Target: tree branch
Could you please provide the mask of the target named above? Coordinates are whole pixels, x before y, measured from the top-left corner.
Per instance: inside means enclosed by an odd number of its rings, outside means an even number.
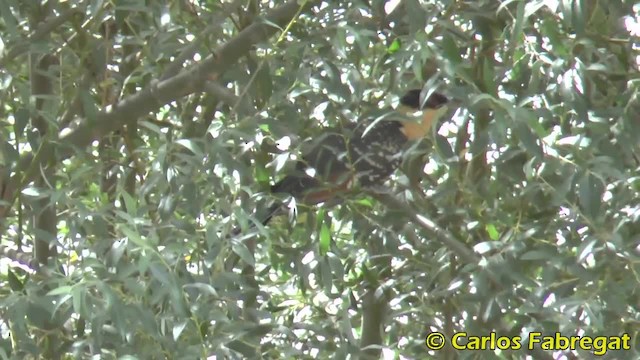
[[[210,25],[205,28],[191,43],[184,48],[180,54],[176,57],[172,63],[167,66],[164,73],[160,78],[161,80],[165,80],[179,73],[184,62],[188,59],[192,58],[207,37],[212,34],[216,30],[220,28],[225,18],[229,17],[234,12],[246,1],[243,0],[237,0],[228,5],[221,4],[224,8],[223,13],[215,16],[211,19],[209,19]]]
[[[72,156],[75,150],[84,148],[101,137],[121,127],[127,119],[136,119],[151,112],[168,103],[201,89],[207,78],[217,76],[226,71],[243,55],[252,49],[255,44],[266,40],[279,29],[273,25],[284,27],[299,13],[300,5],[293,0],[280,7],[273,10],[263,20],[259,19],[217,50],[204,60],[179,74],[168,79],[153,83],[147,88],[121,101],[114,106],[100,112],[93,118],[80,119],[78,126],[72,130],[64,129],[60,138],[60,144],[66,145],[57,149],[58,160]],[[41,164],[50,160],[54,151],[39,151],[35,156],[31,153],[22,156],[17,166],[17,170],[6,186],[2,199],[9,204],[0,207],[0,219],[5,218],[15,199],[15,194],[28,182],[32,180]],[[303,10],[309,10],[317,1],[307,1]]]
[[[440,227],[435,223],[429,219],[421,215],[411,208],[405,203],[388,194],[372,193],[372,195],[382,203],[390,207],[399,209],[413,219],[418,226],[430,233],[436,236],[438,240],[463,259],[467,263],[474,264],[478,264],[479,258],[464,244],[458,240],[446,230]]]
[[[215,82],[209,81],[204,86],[204,90],[227,105],[232,109],[236,110],[240,114],[248,114],[251,112],[252,108],[248,102],[246,97],[239,97],[234,94],[228,89],[220,84]]]
[[[55,29],[70,20],[75,14],[82,14],[82,10],[78,8],[73,8],[67,10],[58,16],[51,17],[43,22],[36,28],[28,39],[18,43],[9,50],[4,57],[0,58],[0,67],[3,67],[17,57],[29,51],[31,43],[44,39],[47,36]]]

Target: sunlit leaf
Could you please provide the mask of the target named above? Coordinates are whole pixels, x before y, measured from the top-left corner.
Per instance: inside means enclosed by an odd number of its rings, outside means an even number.
[[[390,46],[388,47],[387,51],[392,54],[400,50],[401,44],[401,43],[399,39],[394,39]]]
[[[326,222],[323,222],[321,226],[320,233],[320,254],[323,255],[329,250],[331,238],[331,232],[329,227]]]
[[[47,2],[45,7],[15,0],[0,0],[1,37],[0,42],[0,211],[3,233],[0,264],[2,323],[0,354],[16,358],[118,357],[135,359],[264,358],[344,358],[365,357],[415,359],[443,355],[425,350],[424,333],[526,334],[534,330],[543,334],[630,335],[630,345],[639,343],[632,319],[638,319],[640,184],[639,168],[640,98],[635,2],[625,1],[544,0],[458,1],[432,0],[331,2],[295,1],[129,1]],[[345,167],[317,179],[329,190],[342,181],[358,179],[324,203],[314,204],[308,184],[289,187],[291,193],[271,194],[271,184],[303,170],[308,143],[322,143],[326,129],[342,134],[349,145],[355,124],[372,130],[372,121],[390,131],[368,142],[376,152],[402,146],[400,169],[385,166],[391,157],[369,156],[353,161],[354,150],[335,154]],[[406,143],[395,122],[406,119],[394,107],[407,89],[432,89],[450,98],[450,111],[423,141]],[[359,173],[365,166],[380,171],[381,181],[366,187]],[[536,348],[532,353],[501,351],[494,355],[516,359],[545,357]],[[640,358],[637,348],[619,352],[607,349],[604,358]],[[562,351],[548,352],[554,357],[588,357],[593,353]],[[284,210],[266,222],[267,211],[272,205]]]
[[[485,229],[492,241],[493,240],[498,240],[499,238],[499,233],[494,224],[487,224],[485,227]]]

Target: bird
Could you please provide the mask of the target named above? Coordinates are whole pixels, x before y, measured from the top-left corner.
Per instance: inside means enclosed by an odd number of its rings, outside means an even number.
[[[423,138],[430,133],[432,127],[446,111],[449,99],[444,95],[435,91],[423,99],[423,89],[410,89],[402,96],[397,111],[403,115],[393,120],[364,121],[340,128],[328,128],[312,141],[309,148],[295,164],[294,171],[273,185],[270,190],[272,194],[290,196],[300,203],[311,206],[323,203],[339,202],[341,195],[356,186],[366,189],[382,184],[395,172],[402,162],[402,156],[409,144]],[[260,223],[265,225],[286,207],[282,202],[277,201],[268,208]],[[420,120],[412,119],[412,114],[420,114]]]

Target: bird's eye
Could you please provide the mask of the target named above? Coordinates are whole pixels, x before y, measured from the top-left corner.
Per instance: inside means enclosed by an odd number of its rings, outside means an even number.
[[[429,98],[426,103],[425,106],[427,108],[438,109],[442,107],[448,103],[449,101],[447,97],[441,94],[437,93],[433,93]]]

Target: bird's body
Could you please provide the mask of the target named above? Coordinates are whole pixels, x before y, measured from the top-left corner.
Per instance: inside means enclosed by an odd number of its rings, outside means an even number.
[[[383,120],[372,123],[367,121],[338,129],[328,129],[312,142],[310,148],[296,164],[294,172],[276,183],[270,190],[274,193],[285,193],[295,197],[298,201],[308,205],[313,205],[332,200],[355,185],[360,187],[367,188],[383,183],[401,164],[403,152],[411,141],[423,138],[444,111],[443,107],[449,101],[442,94],[434,93],[424,102],[420,102],[420,90],[411,90],[401,98],[402,111],[406,113],[416,112],[422,109],[421,120],[416,122],[409,120]],[[270,209],[269,214],[263,222],[266,224],[280,206],[276,204]]]
[[[356,185],[366,188],[377,184],[386,179],[399,166],[402,159],[402,151],[406,142],[399,123],[392,121],[381,121],[372,128],[368,129],[369,123],[364,123],[344,128],[339,132],[335,129],[328,130],[318,138],[314,140],[311,146],[312,150],[305,154],[304,158],[296,163],[294,173],[288,175],[272,187],[271,192],[276,193],[286,193],[297,198],[306,204],[311,205],[327,201],[338,193],[346,190]]]

